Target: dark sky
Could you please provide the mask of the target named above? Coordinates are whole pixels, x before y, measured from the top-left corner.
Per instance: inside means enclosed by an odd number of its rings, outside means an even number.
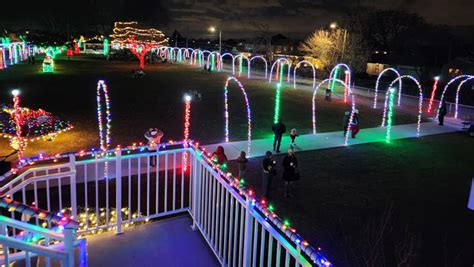
[[[35,1],[27,0],[20,5],[12,0],[2,4],[4,10],[11,10],[0,17],[0,23],[9,25],[27,22],[31,25],[44,24],[47,16],[67,16],[69,20],[79,23],[88,23],[101,20],[101,15],[92,15],[92,10],[99,10],[111,19],[128,19],[147,20],[159,25],[167,32],[177,29],[187,35],[202,36],[207,33],[207,28],[212,25],[222,27],[224,34],[228,37],[242,36],[252,28],[251,22],[255,21],[261,24],[268,24],[273,32],[279,32],[292,36],[303,36],[319,27],[327,25],[332,21],[337,21],[345,14],[356,11],[356,7],[386,9],[402,9],[408,12],[417,13],[431,23],[453,25],[474,25],[474,0],[160,0],[80,0],[76,1],[52,0]],[[33,23],[32,17],[36,18]]]

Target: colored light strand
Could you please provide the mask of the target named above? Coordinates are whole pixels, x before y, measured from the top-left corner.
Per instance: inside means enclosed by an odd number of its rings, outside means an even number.
[[[104,80],[99,80],[97,87],[97,111],[99,131],[100,149],[104,152],[108,150],[110,146],[111,140],[112,119],[111,114],[111,106],[108,88]],[[105,126],[104,123],[103,113],[102,98],[102,93],[105,103]],[[105,127],[105,132],[103,131]]]
[[[435,97],[436,91],[438,87],[439,77],[435,77],[435,79],[432,89],[431,96],[429,101],[429,105],[427,111],[429,113],[430,113],[432,109],[432,105]]]
[[[16,126],[16,139],[18,143],[18,155],[19,161],[21,161],[24,155],[24,142],[22,134],[22,127],[23,121],[21,109],[20,104],[19,91],[14,91],[13,104],[14,102],[14,119]]]
[[[188,144],[190,135],[191,115],[191,105],[192,97],[189,95],[185,95],[184,99],[185,103],[184,118],[184,148],[188,147]],[[188,166],[189,156],[187,152],[184,152],[183,157],[183,170],[186,172],[188,170]]]
[[[314,65],[310,62],[306,60],[305,60],[298,62],[294,69],[293,70],[293,79],[294,83],[293,86],[295,90],[296,88],[296,70],[303,64],[308,65],[312,68],[313,76],[313,81],[312,88],[314,89],[316,85],[316,71]]]
[[[103,43],[103,54],[106,58],[109,54],[109,49],[110,51],[109,47],[110,43],[109,45],[109,40],[106,38],[104,38]]]
[[[417,79],[412,76],[408,75],[404,75],[397,78],[390,83],[388,88],[392,88],[395,83],[399,82],[399,80],[403,79],[407,79],[411,80],[417,85],[419,92],[418,110],[417,127],[417,131],[416,136],[418,137],[420,136],[421,124],[422,112],[423,112],[422,108],[423,102],[423,95],[422,88],[420,84]],[[382,125],[380,126],[384,127],[386,122],[386,118],[388,106],[388,94],[389,90],[387,90],[387,91],[384,104],[384,109],[382,121]]]
[[[281,94],[281,83],[277,84],[275,96],[274,113],[274,123],[278,123],[280,116],[280,112]]]
[[[394,88],[390,88],[388,91],[389,98],[389,102],[387,120],[387,124],[386,137],[385,141],[388,143],[390,143],[391,139],[391,135],[393,120],[394,106],[394,102],[395,94],[396,90]]]
[[[248,134],[247,132],[248,139],[247,154],[250,155],[252,135],[252,126],[251,111],[249,102],[247,94],[244,87],[238,79],[234,77],[229,77],[225,83],[224,92],[225,115],[225,142],[229,142],[229,120],[228,97],[228,86],[230,81],[235,81],[241,90],[245,100],[246,105],[247,117],[247,122]]]
[[[232,61],[232,75],[235,75],[235,66],[234,61],[235,63],[235,57],[230,53],[225,53],[221,55],[220,58],[221,65],[220,68],[223,69],[224,56],[225,57],[231,57]]]
[[[245,59],[247,62],[247,66],[250,66],[250,61],[247,57],[242,54],[238,54],[240,55],[235,56],[233,64],[235,65],[235,62],[238,58],[239,62],[239,72],[238,74],[240,78],[243,71],[243,60]],[[247,78],[250,78],[250,70],[251,69],[247,68]]]
[[[377,108],[377,100],[380,82],[381,79],[384,74],[390,71],[391,72],[395,73],[397,76],[397,78],[401,77],[400,73],[395,69],[393,68],[387,68],[380,72],[379,74],[376,81],[374,96],[374,103],[373,107],[374,109]],[[400,79],[399,82],[399,96],[401,95],[402,81],[402,79]],[[399,102],[400,104],[400,101]]]
[[[341,84],[343,86],[347,86],[343,81],[338,79],[332,78],[328,79],[326,79],[319,83],[313,91],[312,104],[312,120],[313,134],[316,134],[317,132],[316,125],[317,127],[316,118],[316,99],[317,93],[322,86],[327,83],[327,84],[331,84],[333,82]],[[353,97],[353,110],[355,107],[355,101]],[[351,88],[348,85],[349,89]],[[351,92],[350,92],[351,94],[353,93]]]

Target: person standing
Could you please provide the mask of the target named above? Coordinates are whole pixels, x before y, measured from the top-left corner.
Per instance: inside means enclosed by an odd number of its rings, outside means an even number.
[[[299,179],[299,175],[298,166],[297,160],[294,154],[294,151],[290,149],[284,159],[282,164],[284,169],[282,177],[284,181],[284,196],[285,198],[292,197],[293,195],[293,189],[292,182],[297,180]]]
[[[277,161],[274,161],[272,153],[268,150],[265,155],[265,157],[262,163],[263,170],[262,177],[262,186],[263,198],[269,199],[270,198],[270,194],[271,186],[273,178],[276,174],[276,168],[275,170],[276,162]]]
[[[218,165],[222,165],[226,164],[228,160],[226,155],[225,154],[223,146],[218,146],[215,152],[213,152],[212,157],[212,158]]]
[[[440,108],[439,109],[438,115],[439,125],[442,126],[444,125],[444,118],[447,114],[447,111],[446,102],[443,100]]]
[[[297,136],[298,137],[297,131],[294,127],[292,130],[291,128],[290,135],[291,140],[290,147],[296,146],[295,140]]]
[[[241,151],[239,158],[237,158],[238,167],[239,173],[239,178],[245,178],[246,172],[246,165],[248,161],[248,160],[246,157],[246,153],[243,151]]]
[[[280,153],[280,148],[282,136],[286,131],[286,127],[284,123],[283,125],[281,118],[279,118],[277,123],[273,125],[272,130],[274,132],[274,136],[273,151],[277,152],[275,153]]]
[[[351,124],[351,132],[352,138],[355,138],[357,134],[360,130],[359,121],[359,110],[355,108],[353,118]]]

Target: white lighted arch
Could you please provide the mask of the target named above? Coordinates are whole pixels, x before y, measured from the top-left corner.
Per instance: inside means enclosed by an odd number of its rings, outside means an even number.
[[[441,108],[442,103],[444,99],[445,94],[450,85],[455,82],[462,79],[467,79],[473,77],[474,77],[473,75],[460,75],[450,80],[445,86],[441,95],[438,108],[437,115],[436,117],[438,117],[439,113],[439,108]]]
[[[373,107],[374,109],[377,108],[377,104],[378,92],[379,85],[381,77],[387,72],[391,71],[397,75],[397,78],[401,77],[400,73],[395,69],[393,68],[386,68],[379,74],[377,79],[376,81],[374,97],[374,103]],[[400,100],[402,88],[402,79],[399,79],[399,84],[398,103],[398,107],[400,104]]]
[[[455,110],[455,116],[454,116],[457,120],[458,116],[459,98],[459,94],[460,90],[466,82],[470,81],[474,79],[474,76],[472,76],[464,80],[458,85],[456,93]]]
[[[211,62],[211,58],[214,54],[215,56],[215,58],[219,58],[220,60],[220,53],[218,52],[214,52],[216,51],[212,52],[207,56],[207,65],[210,66]],[[218,69],[220,69],[220,65],[218,61]]]
[[[348,80],[346,84],[346,87],[344,87],[344,99],[345,101],[348,91],[351,91],[350,86],[352,82],[352,73],[350,68],[347,64],[341,63],[340,63],[333,67],[333,68],[330,73],[330,74],[329,78],[333,78],[337,79],[336,77],[332,77],[335,75],[336,70],[337,70],[340,68],[345,68],[348,73]],[[331,88],[331,84],[329,82],[327,88],[329,89]]]
[[[268,63],[266,59],[262,56],[255,56],[250,59],[250,64],[251,64],[253,60],[258,59],[264,60],[263,61],[265,65],[265,78],[267,78],[268,74]],[[249,64],[249,71],[250,73],[250,68],[251,68]]]
[[[279,58],[273,63],[271,69],[270,68],[269,78],[269,82],[273,81],[272,80],[272,77],[273,71],[275,67],[277,64],[281,64],[281,62],[285,62],[288,66],[288,75],[287,82],[290,82],[290,76],[291,62],[286,58]]]
[[[219,68],[223,69],[224,61],[223,62],[224,57],[229,56],[231,57],[232,61],[232,72],[234,76],[235,74],[235,64],[234,66],[235,56],[234,58],[233,54],[229,53],[225,53],[221,55],[221,61],[220,59],[221,65],[221,67]]]
[[[247,62],[247,71],[248,77],[246,78],[250,78],[250,62],[249,58],[243,55],[244,54],[240,54],[236,56],[235,55],[233,64],[235,67],[235,62],[238,60],[245,59]],[[239,66],[239,68],[239,75],[241,74],[240,72],[241,70]]]
[[[399,77],[392,81],[388,87],[389,88],[390,88],[401,79],[408,79],[413,81],[417,86],[419,90],[418,115],[417,126],[417,136],[418,138],[420,134],[421,122],[422,115],[423,95],[422,88],[420,84],[417,79],[409,75],[404,75]],[[383,117],[381,126],[384,127],[386,122],[387,109],[388,103],[388,95],[390,91],[391,90],[387,90],[385,100]]]
[[[305,60],[298,62],[293,71],[294,89],[296,89],[296,71],[300,66],[301,64],[305,64],[309,65],[312,69],[313,75],[313,83],[312,88],[314,89],[316,85],[316,71],[314,65],[310,62],[306,60]]]

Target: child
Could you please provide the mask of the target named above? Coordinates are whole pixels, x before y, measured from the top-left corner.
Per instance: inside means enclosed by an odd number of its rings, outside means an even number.
[[[237,160],[238,165],[239,175],[240,178],[244,178],[246,173],[246,164],[248,161],[248,159],[246,157],[246,153],[243,151],[241,151],[239,158]]]
[[[297,131],[294,127],[292,130],[291,128],[290,135],[291,141],[291,145],[296,145],[295,142],[296,137],[299,135],[297,135]]]

